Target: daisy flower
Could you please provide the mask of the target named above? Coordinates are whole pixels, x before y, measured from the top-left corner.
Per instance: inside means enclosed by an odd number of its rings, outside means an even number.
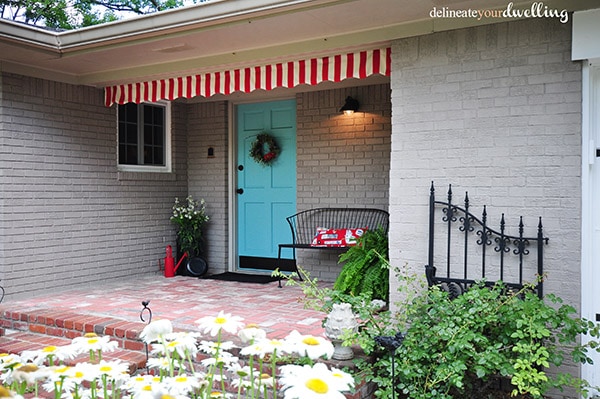
[[[266,354],[269,354],[287,352],[292,353],[292,350],[294,347],[281,340],[275,339],[263,339],[241,349],[240,354],[248,356],[257,356],[263,359]]]
[[[90,359],[95,360],[95,354],[98,354],[98,358],[101,359],[102,352],[114,352],[118,347],[118,341],[110,341],[110,336],[99,336],[94,333],[88,333],[81,337],[77,337],[72,340],[72,345],[78,353],[90,353]]]
[[[215,355],[219,352],[229,350],[233,348],[233,342],[229,341],[221,342],[205,341],[201,341],[199,346],[199,350],[204,353],[211,355]]]
[[[195,333],[181,332],[175,332],[166,336],[167,345],[166,343],[167,350],[172,353],[174,352],[178,354],[180,358],[184,359],[189,356],[193,357],[198,353],[197,340],[199,334]]]
[[[345,395],[341,391],[349,390],[352,386],[342,384],[340,376],[335,376],[323,363],[318,363],[313,366],[286,365],[281,367],[282,376],[281,381],[284,391],[284,399],[344,399]],[[335,373],[338,374],[339,370]]]
[[[64,382],[72,373],[72,367],[66,366],[52,366],[48,368],[49,372],[45,381],[43,384],[43,387],[46,391],[51,392],[62,393],[64,387],[65,389]]]
[[[334,351],[334,346],[330,341],[324,338],[310,335],[301,335],[298,331],[294,330],[284,339],[292,348],[292,352],[294,352],[301,356],[306,356],[313,360],[324,356],[329,359],[332,355]]]
[[[24,362],[19,355],[5,353],[1,353],[0,356],[0,371],[6,368],[11,368],[16,364]]]
[[[25,351],[21,353],[21,357],[24,362],[31,361],[37,365],[42,365],[47,359],[52,367],[57,361],[63,361],[67,359],[73,359],[76,355],[76,349],[70,345],[64,346],[48,346],[39,350]]]
[[[115,361],[102,361],[95,366],[100,376],[107,375],[108,379],[113,380],[120,381],[129,376],[129,367],[127,363],[117,360]]]
[[[331,371],[332,382],[333,380],[337,385],[336,389],[342,391],[347,391],[351,390],[354,386],[355,382],[352,375],[341,370],[333,367],[332,366]]]
[[[147,367],[151,369],[156,369],[161,370],[166,372],[170,370],[171,364],[171,362],[169,358],[162,356],[158,357],[152,357],[148,359],[147,363]]]
[[[138,337],[145,343],[149,343],[161,340],[167,335],[172,333],[173,329],[171,321],[167,319],[161,319],[150,322],[147,326],[146,325]]]
[[[240,359],[227,352],[221,352],[217,358],[211,357],[201,360],[201,364],[206,367],[213,366],[223,367],[227,367],[235,363]]]
[[[238,336],[243,343],[253,343],[262,340],[266,339],[266,334],[265,330],[261,329],[256,325],[252,324],[247,326],[239,331]]]
[[[44,368],[40,368],[33,363],[26,363],[15,368],[10,376],[10,381],[7,380],[7,382],[15,381],[19,383],[25,382],[28,385],[33,385],[46,377],[47,373]]]
[[[238,316],[233,316],[220,311],[216,317],[212,316],[207,316],[197,320],[196,323],[199,323],[199,328],[204,334],[209,333],[214,337],[222,330],[232,334],[235,334],[243,327],[242,318]]]
[[[143,375],[139,375],[133,376],[126,381],[123,386],[123,389],[133,393],[140,391],[151,391],[150,387],[153,385],[161,385],[161,377],[159,376],[145,374]]]
[[[161,398],[167,394],[167,390],[158,376],[145,375],[143,376],[137,376],[129,380],[123,387],[126,390],[130,393],[133,399],[152,399]]]
[[[198,378],[194,376],[182,375],[171,377],[166,378],[163,382],[168,391],[171,395],[180,396],[190,396],[188,395],[201,387],[202,383]]]

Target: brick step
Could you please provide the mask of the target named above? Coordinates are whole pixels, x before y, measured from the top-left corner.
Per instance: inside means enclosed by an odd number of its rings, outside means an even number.
[[[70,339],[27,332],[14,331],[0,337],[0,353],[19,354],[27,350],[39,350],[49,346],[63,346],[71,343]],[[129,365],[129,370],[130,374],[134,374],[135,372],[144,368],[146,364],[146,355],[140,352],[123,349],[119,349],[113,352],[103,353],[103,359],[109,361],[119,360]],[[82,362],[89,361],[89,357],[85,355],[81,355],[73,359],[66,360],[64,364],[73,365]]]
[[[48,309],[12,310],[3,304],[0,315],[0,337],[6,330],[25,331],[47,336],[63,338],[70,340],[92,332],[98,335],[108,335],[113,340],[118,342],[121,349],[140,352],[145,354],[145,345],[139,338],[139,334],[147,324],[140,322],[133,322],[110,317]]]

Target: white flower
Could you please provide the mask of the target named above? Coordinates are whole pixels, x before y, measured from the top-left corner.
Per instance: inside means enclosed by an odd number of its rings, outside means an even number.
[[[215,365],[220,367],[221,366],[228,367],[232,364],[236,363],[239,359],[228,352],[221,352],[218,357],[211,357],[201,360],[201,364],[207,367]]]
[[[222,329],[232,334],[236,334],[238,330],[243,327],[242,318],[238,316],[231,316],[231,314],[227,314],[222,311],[215,317],[211,316],[207,316],[197,320],[200,330],[204,333],[210,333],[211,336],[216,336]]]
[[[113,384],[113,389],[116,387],[120,387],[125,381],[129,379],[129,365],[119,360],[107,362],[108,361],[102,361],[95,366],[99,375],[101,380],[105,376],[107,381]]]
[[[152,376],[147,375],[143,376],[139,376],[131,379],[122,387],[131,393],[134,399],[154,399],[161,398],[165,395],[167,395],[167,389],[158,376]]]
[[[301,335],[298,331],[294,330],[284,339],[293,347],[292,351],[301,356],[306,356],[312,359],[317,359],[321,357],[331,358],[334,351],[334,346],[330,341],[324,338],[310,335]]]
[[[240,354],[248,356],[258,356],[262,359],[267,354],[287,352],[288,353],[293,353],[294,346],[290,345],[286,342],[281,340],[275,339],[264,339],[241,349]]]
[[[171,321],[167,319],[161,319],[153,321],[146,326],[145,326],[139,336],[142,341],[146,343],[149,343],[161,340],[165,336],[172,333],[173,329]]]
[[[118,341],[110,341],[110,336],[98,336],[93,333],[83,335],[82,337],[77,337],[72,340],[72,344],[78,353],[87,353],[91,351],[96,352],[110,352],[115,351],[118,347]]]
[[[171,353],[176,352],[180,358],[184,359],[187,355],[193,357],[198,353],[197,342],[197,338],[199,335],[198,333],[184,332],[174,332],[166,336],[167,345],[167,350]]]
[[[63,360],[74,358],[76,354],[76,349],[70,345],[64,346],[48,346],[43,348],[39,350],[29,351],[25,351],[21,353],[21,357],[23,361],[31,361],[37,365],[42,365],[47,359],[51,359],[54,361],[65,361]]]
[[[53,366],[48,368],[49,373],[46,380],[43,384],[44,389],[49,392],[54,392],[55,388],[60,388],[61,393],[63,390],[63,381],[69,378],[70,375],[72,375],[72,367],[66,366]]]
[[[154,399],[154,394],[161,393],[166,391],[162,386],[160,377],[152,375],[138,375],[133,377],[132,377],[124,384],[122,388],[128,392],[129,392],[136,398],[149,398]]]
[[[148,359],[147,363],[147,367],[152,369],[153,368],[154,368],[165,371],[169,371],[171,366],[171,363],[169,358],[162,356],[158,357],[152,357]]]
[[[337,389],[341,391],[347,391],[351,390],[354,386],[355,382],[353,376],[348,373],[336,368],[332,367],[331,370],[331,376],[333,377],[333,381],[336,381],[337,385]]]
[[[244,344],[249,342],[252,343],[262,340],[266,339],[266,332],[262,329],[255,325],[249,325],[239,331],[238,336]]]
[[[19,383],[24,382],[28,385],[32,385],[39,381],[47,377],[47,371],[43,368],[39,367],[33,363],[26,363],[15,368],[13,372],[7,375],[7,379],[6,382],[10,383],[14,381],[19,382]]]
[[[229,341],[220,342],[206,341],[204,340],[200,342],[199,349],[202,352],[210,355],[214,355],[220,352],[229,350],[233,348],[233,342]]]
[[[176,396],[187,396],[195,390],[201,388],[202,382],[195,376],[180,375],[172,377],[168,377],[163,381],[164,385],[167,389],[170,394]]]
[[[335,372],[336,376],[323,363],[318,363],[313,366],[308,366],[286,365],[281,367],[282,376],[281,381],[284,391],[284,399],[345,399],[345,395],[340,391],[345,391],[350,389],[351,385],[343,383],[346,380],[337,374],[342,373],[338,370]]]

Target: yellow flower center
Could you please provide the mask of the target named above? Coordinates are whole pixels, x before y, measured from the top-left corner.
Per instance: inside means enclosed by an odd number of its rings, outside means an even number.
[[[105,372],[107,373],[111,371],[112,371],[112,367],[107,365],[103,365],[105,366],[101,366],[100,369],[101,372]]]
[[[5,387],[0,385],[0,397],[4,397],[8,398],[13,396],[12,395],[10,391],[6,388]]]
[[[161,399],[174,399],[174,397],[170,395],[166,394],[165,394],[161,396]]]
[[[320,379],[316,378],[312,378],[312,379],[307,380],[305,384],[307,388],[315,392],[320,394],[324,394],[328,392],[329,388],[326,382]]]
[[[319,345],[319,341],[314,337],[313,336],[309,336],[305,338],[304,338],[302,342],[307,345],[314,346],[315,346]]]
[[[78,371],[75,373],[75,377],[78,378],[82,378],[84,377],[84,373],[80,371]]]
[[[68,366],[62,366],[64,367],[60,367],[56,369],[55,370],[56,373],[63,373],[69,370],[71,368]]]
[[[215,323],[218,324],[225,324],[227,320],[225,317],[216,317],[215,319]]]
[[[28,363],[30,364],[26,364],[18,368],[18,370],[24,372],[28,373],[29,372],[33,372],[38,370],[38,367],[34,364]]]
[[[185,376],[179,376],[176,378],[176,382],[183,383],[183,382],[187,382],[187,377]]]
[[[84,334],[84,337],[88,338],[97,337],[97,334],[92,332],[89,332]]]
[[[152,391],[152,386],[150,385],[146,385],[144,386],[143,386],[142,390],[145,391]]]
[[[97,343],[98,341],[98,339],[97,338],[93,338],[88,340],[88,344],[92,345],[93,344]]]
[[[57,348],[55,347],[57,346],[48,346],[44,348],[43,347],[42,352],[48,353],[55,352]]]

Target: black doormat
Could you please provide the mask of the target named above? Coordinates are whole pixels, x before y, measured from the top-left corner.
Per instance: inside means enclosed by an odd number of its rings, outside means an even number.
[[[252,274],[229,272],[224,273],[211,275],[203,277],[206,279],[211,279],[225,281],[232,281],[248,283],[255,283],[264,284],[269,283],[274,281],[278,281],[278,278],[272,276],[267,274]]]
[[[283,258],[279,259],[275,258],[260,257],[244,256],[239,256],[239,267],[242,268],[268,270],[272,271],[278,268],[281,271],[285,271],[292,272],[296,271],[296,261],[293,259],[289,259]]]

